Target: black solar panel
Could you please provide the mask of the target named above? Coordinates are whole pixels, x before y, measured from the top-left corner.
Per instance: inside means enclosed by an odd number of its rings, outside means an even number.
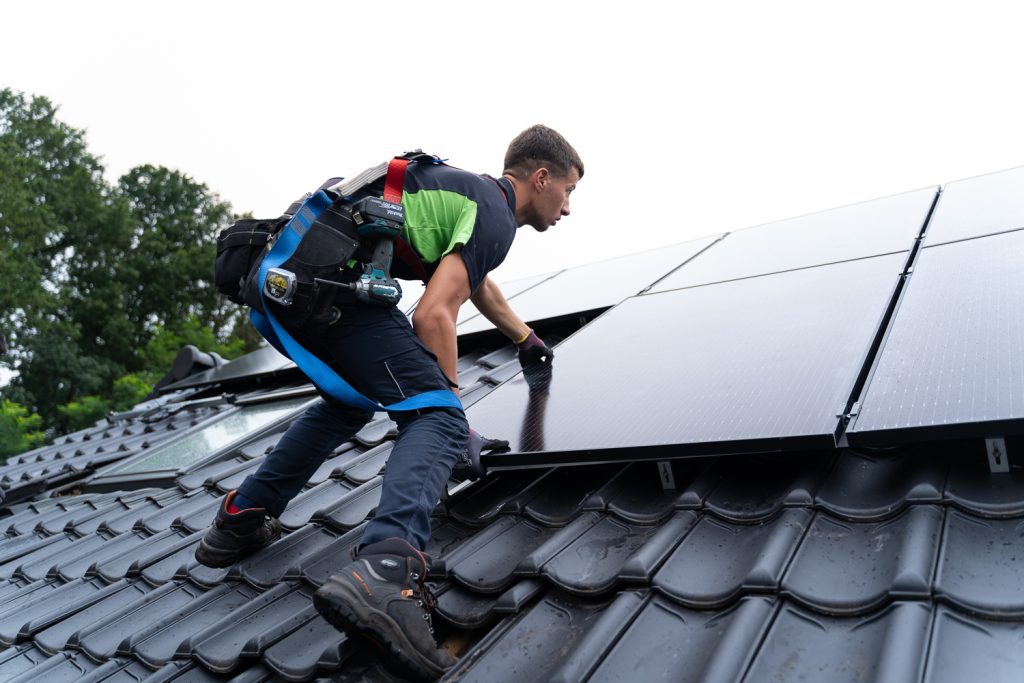
[[[996,436],[1024,431],[1024,267],[1024,233],[1019,231],[923,249],[920,254],[866,390],[860,411],[850,431],[850,443],[875,442],[909,437],[906,430],[927,431],[935,436],[952,435]]]
[[[673,455],[834,446],[838,423],[903,268],[905,255],[898,254],[628,299],[558,346],[546,391],[541,376],[517,376],[468,410],[470,425],[488,437],[510,439],[514,452],[561,454],[553,459],[534,455],[500,456],[503,463],[580,462],[620,458],[613,451],[648,448],[656,458],[659,447],[670,446]]]
[[[641,291],[712,244],[719,236],[712,236],[568,269],[522,292],[512,302],[512,307],[523,320],[530,322],[612,306]],[[494,328],[483,316],[478,316],[458,326],[459,335]]]
[[[699,285],[909,250],[924,224],[938,189],[931,187],[920,190],[772,223],[731,233],[704,253],[656,285],[652,292]]]
[[[1024,228],[1024,202],[1020,201],[1024,193],[1024,167],[1009,170],[962,180],[946,184],[927,231],[925,245],[930,246],[975,237]]]
[[[561,271],[556,271],[543,274],[499,283],[499,286],[506,299],[511,299],[523,292],[554,276],[558,275]],[[479,311],[471,301],[464,304],[460,310],[456,323],[460,325],[472,319],[481,315]]]

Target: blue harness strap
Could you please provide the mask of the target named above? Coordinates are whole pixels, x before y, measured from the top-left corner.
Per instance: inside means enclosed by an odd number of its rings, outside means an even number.
[[[264,297],[264,284],[269,269],[278,267],[290,258],[311,225],[333,202],[325,192],[319,191],[303,203],[281,232],[271,250],[264,259],[258,271],[259,294],[264,305],[265,315],[254,309],[250,312],[252,323],[274,348],[294,362],[309,378],[317,388],[339,402],[353,407],[376,412],[409,411],[427,408],[453,408],[463,411],[463,407],[456,393],[449,390],[436,390],[419,394],[390,405],[385,406],[364,396],[358,392],[325,363],[300,345],[273,316]]]

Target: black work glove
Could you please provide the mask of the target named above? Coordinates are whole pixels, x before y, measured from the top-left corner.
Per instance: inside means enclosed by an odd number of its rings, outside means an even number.
[[[482,478],[485,474],[480,459],[482,453],[504,453],[509,451],[509,442],[505,440],[489,439],[483,436],[471,428],[469,432],[469,438],[466,450],[462,453],[453,470],[453,474],[458,478],[476,480]]]
[[[529,389],[529,395],[531,398],[549,393],[551,383],[553,374],[553,367],[551,363],[543,362],[525,366],[522,371],[524,379]]]
[[[549,363],[554,356],[553,350],[549,347],[537,336],[535,332],[531,329],[526,338],[522,341],[516,344],[519,360],[522,367],[525,368],[538,363]]]

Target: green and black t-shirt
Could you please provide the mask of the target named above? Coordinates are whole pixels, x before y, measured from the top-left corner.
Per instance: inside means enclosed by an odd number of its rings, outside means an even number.
[[[406,219],[403,238],[419,257],[429,277],[443,257],[456,250],[460,251],[468,273],[471,291],[475,292],[487,274],[501,264],[508,252],[515,236],[515,196],[510,182],[504,178],[496,179],[441,164],[412,163],[407,168],[402,202],[405,209]],[[396,276],[410,278],[409,274],[400,272],[396,259]]]

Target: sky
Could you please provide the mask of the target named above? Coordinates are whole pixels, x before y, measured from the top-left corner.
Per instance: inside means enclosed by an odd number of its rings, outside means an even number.
[[[499,175],[507,142],[525,127],[541,122],[558,130],[578,149],[586,172],[572,198],[572,214],[543,235],[524,227],[495,279],[508,280],[1023,165],[1024,2],[873,1],[591,2],[410,2],[366,3],[179,0],[173,3],[53,0],[46,2],[11,0],[0,4],[0,86],[51,98],[68,124],[85,130],[90,151],[101,157],[111,181],[140,163],[181,169],[231,203],[236,211],[271,217],[331,175],[349,176],[407,149],[421,148],[465,169]]]

